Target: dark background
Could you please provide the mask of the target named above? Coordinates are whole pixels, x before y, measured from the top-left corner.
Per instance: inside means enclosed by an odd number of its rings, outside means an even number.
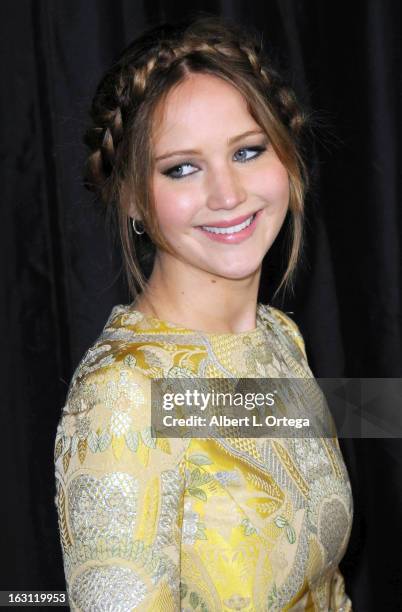
[[[55,431],[73,371],[86,350],[98,336],[114,304],[131,302],[121,272],[121,256],[90,196],[80,184],[85,151],[81,142],[91,98],[100,77],[116,56],[142,29],[160,20],[184,17],[188,8],[214,12],[258,28],[270,53],[286,70],[300,98],[313,112],[316,128],[315,187],[307,202],[307,242],[304,264],[298,276],[295,296],[270,303],[292,314],[302,331],[314,375],[324,377],[400,377],[402,372],[401,326],[400,97],[401,2],[397,1],[243,0],[198,1],[126,0],[4,0],[0,3],[1,103],[0,183],[2,187],[0,237],[2,275],[1,324],[2,354],[1,466],[2,472],[0,589],[65,589],[54,499],[53,447]],[[402,513],[402,440],[340,440],[353,487],[355,516],[349,548],[340,566],[355,611],[402,611],[401,517]],[[270,301],[276,272],[261,279],[266,301]]]

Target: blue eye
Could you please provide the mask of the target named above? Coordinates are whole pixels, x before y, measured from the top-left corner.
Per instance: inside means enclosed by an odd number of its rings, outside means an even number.
[[[241,162],[246,162],[259,156],[262,152],[266,150],[266,147],[262,146],[255,146],[253,147],[245,147],[238,150],[235,154],[236,155],[240,154],[239,153],[243,154],[241,158],[237,160]],[[253,155],[249,156],[246,155],[250,152],[254,153]]]
[[[258,157],[265,151],[267,147],[262,145],[257,146],[249,147],[244,147],[235,152],[235,157],[241,153],[241,156],[234,160],[242,163],[247,162]],[[184,168],[195,168],[195,166],[187,161],[183,163],[170,168],[163,172],[164,175],[172,179],[181,179],[185,177],[196,173],[198,170],[184,172]]]
[[[183,168],[194,167],[192,164],[188,163],[185,163],[178,165],[171,168],[164,172],[165,175],[173,179],[179,179],[194,173],[195,172],[183,172]]]

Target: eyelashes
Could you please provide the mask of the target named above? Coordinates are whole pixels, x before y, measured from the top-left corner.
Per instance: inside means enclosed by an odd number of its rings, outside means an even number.
[[[236,151],[235,155],[239,153],[240,152],[251,151],[255,153],[256,154],[251,157],[245,158],[237,160],[243,163],[252,160],[259,156],[262,152],[266,150],[266,146],[258,145],[260,146],[248,147],[244,147]]]
[[[179,180],[186,177],[196,173],[196,171],[184,173],[182,172],[184,168],[195,167],[192,163],[188,162],[183,162],[183,163],[173,166],[162,172],[162,174],[174,180]],[[264,152],[267,150],[267,146],[261,145],[256,146],[248,147],[243,147],[237,150],[234,157],[240,153],[249,152],[255,153],[249,157],[244,157],[240,159],[234,160],[240,163],[246,163],[253,160],[257,158]]]
[[[176,179],[175,180],[183,178],[192,174],[195,172],[191,172],[186,174],[181,174],[178,176],[174,176],[174,173],[179,171],[186,167],[190,167],[194,166],[190,163],[182,163],[184,164],[177,165],[162,173],[172,179]]]

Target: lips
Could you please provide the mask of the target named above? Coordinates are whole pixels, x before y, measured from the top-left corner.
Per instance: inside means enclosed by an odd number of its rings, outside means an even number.
[[[252,212],[250,212],[250,213],[240,217],[227,221],[220,221],[208,223],[205,223],[197,227],[206,227],[223,228],[235,226],[241,224],[255,214],[256,211]]]
[[[229,229],[229,233],[213,231],[210,229],[206,229],[206,226],[202,226],[195,228],[207,238],[212,241],[227,244],[234,245],[239,244],[246,240],[253,235],[262,213],[262,208],[252,216],[252,221],[242,229],[233,233]],[[241,218],[246,220],[250,217],[243,217]],[[219,229],[223,230],[226,228],[221,226]]]

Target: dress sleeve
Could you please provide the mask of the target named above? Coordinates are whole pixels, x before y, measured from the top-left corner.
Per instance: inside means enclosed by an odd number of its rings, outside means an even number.
[[[150,380],[139,371],[123,362],[116,362],[80,378],[75,376],[56,432],[55,449],[56,505],[67,590],[71,611],[132,610],[170,612],[180,609],[179,579],[180,575],[180,551],[184,482],[184,443],[180,439],[152,437],[150,413]]]
[[[345,592],[345,584],[343,576],[340,571],[338,566],[333,575],[331,583],[330,600],[330,610],[333,610],[337,612],[353,612],[351,600]]]

